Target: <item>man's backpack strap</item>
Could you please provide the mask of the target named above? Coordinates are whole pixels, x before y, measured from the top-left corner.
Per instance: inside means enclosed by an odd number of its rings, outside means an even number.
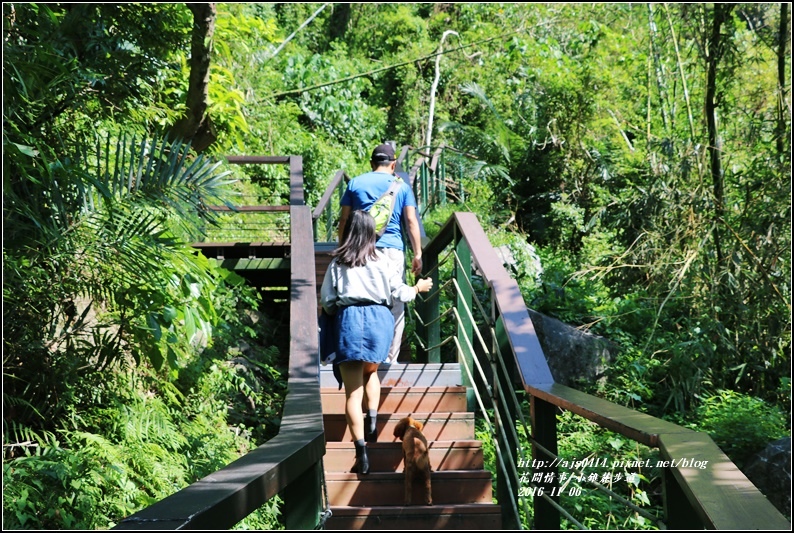
[[[395,177],[387,190],[373,205],[370,209],[370,211],[376,221],[376,235],[378,239],[383,235],[387,227],[393,213],[397,192],[404,182],[400,177]],[[388,207],[386,204],[388,201]]]

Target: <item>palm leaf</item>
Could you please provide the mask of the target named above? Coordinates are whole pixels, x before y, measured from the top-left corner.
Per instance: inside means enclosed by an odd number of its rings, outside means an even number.
[[[26,251],[18,250],[30,261],[42,261],[54,272],[71,272],[70,281],[76,294],[89,296],[112,312],[130,306],[116,320],[128,321],[161,311],[163,305],[185,306],[172,281],[191,274],[209,288],[214,282],[207,266],[197,262],[189,238],[202,231],[202,225],[215,220],[215,214],[205,207],[220,202],[229,203],[226,199],[230,171],[223,171],[222,163],[192,152],[189,144],[181,141],[170,142],[159,136],[145,137],[122,131],[90,139],[70,157],[56,156],[53,147],[41,147],[37,164],[28,166],[37,171],[14,192],[19,196],[35,179],[38,202],[12,199],[12,213],[21,223],[17,223],[19,241]],[[158,339],[146,340],[136,331],[134,340],[128,337],[124,342],[138,342],[131,349],[134,355],[142,351],[152,357],[159,355]],[[107,364],[115,357],[106,350],[99,350],[92,359],[101,364]],[[57,315],[61,307],[54,305],[49,324],[65,323]],[[104,339],[100,346],[121,346]],[[70,328],[68,335],[81,335]],[[34,229],[25,233],[25,225]]]

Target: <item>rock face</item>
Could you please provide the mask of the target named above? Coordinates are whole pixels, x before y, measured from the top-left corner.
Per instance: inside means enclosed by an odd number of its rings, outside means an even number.
[[[530,310],[528,311],[534,326],[554,380],[558,383],[568,386],[575,387],[577,383],[585,382],[590,383],[603,379],[606,368],[618,352],[618,348],[616,344],[604,338],[587,333],[567,325],[560,321]]]
[[[786,437],[770,443],[764,450],[752,456],[743,469],[746,476],[767,498],[779,511],[787,517],[791,517],[791,461],[792,457],[791,442],[791,437]]]

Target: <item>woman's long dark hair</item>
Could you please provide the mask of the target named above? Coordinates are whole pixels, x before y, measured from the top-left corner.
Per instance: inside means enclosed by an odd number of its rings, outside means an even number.
[[[353,210],[345,226],[341,245],[332,253],[340,264],[350,267],[365,266],[369,259],[377,259],[375,244],[376,242],[375,222],[373,217],[367,212],[360,210]]]

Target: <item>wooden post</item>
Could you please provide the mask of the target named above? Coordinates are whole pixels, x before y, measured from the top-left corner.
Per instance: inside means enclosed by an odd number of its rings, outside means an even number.
[[[707,529],[700,518],[692,507],[681,488],[678,484],[672,472],[671,468],[664,468],[662,472],[663,490],[663,501],[666,529],[677,530]]]
[[[283,490],[285,524],[286,530],[313,529],[318,525],[322,506],[321,462],[317,462],[309,468]]]
[[[290,205],[305,205],[303,171],[302,156],[289,156],[290,196]]]
[[[532,426],[534,440],[555,456],[558,452],[557,447],[556,406],[532,396],[530,401]],[[555,488],[559,487],[558,474],[558,468],[550,465],[554,459],[538,448],[533,441],[532,466],[532,474],[541,474],[541,480],[549,473],[553,479],[550,483],[540,482],[537,490],[543,490],[544,494],[551,496],[554,501],[559,503],[559,495],[552,495]],[[534,498],[534,522],[533,529],[548,530],[560,530],[560,514],[558,510],[543,498],[537,495]]]

